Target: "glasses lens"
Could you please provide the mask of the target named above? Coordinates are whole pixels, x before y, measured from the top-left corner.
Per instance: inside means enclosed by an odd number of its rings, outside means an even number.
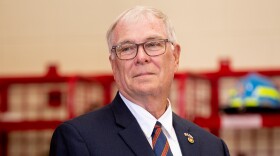
[[[137,46],[135,44],[127,43],[125,44],[123,44],[116,47],[116,52],[117,56],[121,59],[130,59],[135,57],[137,50]]]
[[[144,46],[145,49],[147,53],[151,56],[159,55],[164,53],[165,51],[165,40],[159,40],[157,41],[150,41],[145,43]]]

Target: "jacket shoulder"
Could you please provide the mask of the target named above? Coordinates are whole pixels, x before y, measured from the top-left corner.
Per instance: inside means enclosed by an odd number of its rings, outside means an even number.
[[[198,140],[200,154],[202,155],[206,155],[210,153],[213,153],[213,155],[222,155],[229,156],[229,152],[227,146],[223,140],[218,137],[214,135],[210,132],[196,124],[192,122],[182,118],[175,114],[173,115],[174,119],[174,122],[180,126],[178,127],[183,127],[187,130],[185,131],[189,133],[195,138],[193,139]]]
[[[189,130],[187,131],[192,131],[199,134],[199,135],[203,135],[205,138],[206,136],[214,139],[220,139],[205,129],[194,123],[188,120],[178,116],[179,115],[173,114],[174,120],[176,122],[182,127],[185,127]]]
[[[69,124],[77,128],[78,129],[85,129],[85,130],[89,128],[96,128],[99,126],[104,125],[101,123],[105,123],[108,124],[111,122],[112,122],[113,117],[113,113],[111,109],[111,105],[107,105],[97,110],[92,111],[74,118],[65,122],[67,124]]]

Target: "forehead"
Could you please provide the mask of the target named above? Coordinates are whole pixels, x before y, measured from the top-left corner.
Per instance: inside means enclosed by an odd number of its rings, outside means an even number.
[[[163,21],[153,16],[148,16],[150,17],[142,17],[137,19],[127,20],[120,20],[116,26],[113,32],[113,36],[112,41],[113,44],[117,44],[121,42],[129,41],[136,42],[143,42],[151,38],[166,38],[167,34],[165,26]]]

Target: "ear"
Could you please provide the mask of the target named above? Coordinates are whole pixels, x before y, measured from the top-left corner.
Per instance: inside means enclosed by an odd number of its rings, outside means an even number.
[[[112,71],[114,73],[115,70],[113,69],[115,68],[114,61],[114,57],[112,53],[109,55],[109,59]]]
[[[115,60],[116,62],[114,54],[111,53],[109,56],[109,59],[110,63],[114,78],[116,81],[115,77],[116,68],[116,64]]]
[[[175,44],[174,47],[173,54],[175,61],[174,60],[176,70],[178,70],[179,65],[179,61],[180,57],[181,48],[179,44]]]

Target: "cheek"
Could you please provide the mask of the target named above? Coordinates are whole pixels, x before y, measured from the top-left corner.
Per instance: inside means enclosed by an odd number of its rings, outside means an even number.
[[[169,58],[165,59],[162,63],[163,63],[162,66],[162,72],[161,76],[162,76],[164,80],[169,82],[172,78],[173,79],[175,71],[176,73],[177,67],[177,66],[175,62],[174,57],[170,55]]]
[[[116,63],[113,70],[115,71],[113,71],[114,73],[114,78],[118,86],[123,86],[127,83],[128,79],[127,76],[128,78],[128,69],[126,69],[124,65],[120,64],[118,64]]]
[[[176,67],[176,65],[174,57],[172,54],[169,54],[169,55],[165,57],[164,61],[162,62],[163,64],[163,68],[164,66],[165,70],[168,70],[168,72],[173,72],[175,67]]]

